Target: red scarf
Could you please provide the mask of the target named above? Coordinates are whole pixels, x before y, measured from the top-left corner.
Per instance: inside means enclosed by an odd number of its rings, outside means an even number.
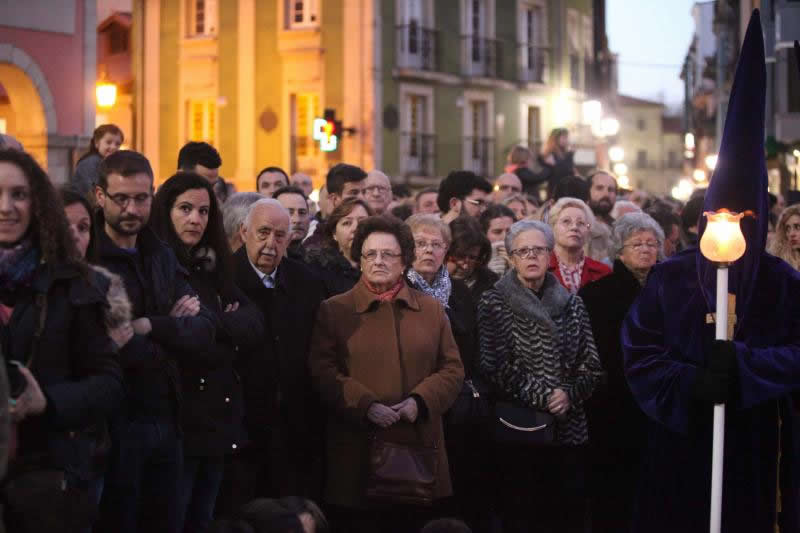
[[[365,277],[361,277],[367,289],[373,294],[377,295],[378,302],[390,302],[394,300],[399,292],[404,287],[404,282],[402,277],[399,278],[396,284],[386,291],[381,292],[367,281]]]

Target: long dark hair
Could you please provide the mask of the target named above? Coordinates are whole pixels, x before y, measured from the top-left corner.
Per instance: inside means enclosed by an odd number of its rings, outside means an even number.
[[[96,144],[102,139],[105,134],[109,133],[120,136],[121,142],[124,142],[124,135],[121,129],[117,126],[113,124],[104,124],[97,127],[94,131],[88,152],[81,156],[78,162],[79,162],[88,157],[95,154],[99,155],[99,151]]]
[[[58,190],[60,194],[64,208],[76,204],[82,205],[86,210],[91,225],[89,235],[90,233],[89,241],[85,256],[85,261],[89,263],[96,263],[95,234],[94,227],[95,223],[94,210],[86,197],[67,185]]]
[[[216,256],[216,266],[211,274],[217,289],[221,294],[228,296],[232,294],[232,257],[227,238],[223,228],[222,214],[211,186],[206,179],[196,174],[187,172],[178,172],[161,185],[154,198],[149,225],[154,232],[171,247],[182,265],[188,269],[194,268],[196,261],[192,254],[193,250],[207,247],[213,250]],[[180,239],[175,230],[170,214],[177,197],[187,190],[204,189],[209,193],[209,213],[207,226],[199,242],[193,249],[189,249]]]
[[[77,266],[82,273],[88,272],[72,237],[61,199],[46,173],[30,155],[22,151],[11,149],[0,149],[0,161],[13,164],[20,168],[27,179],[31,194],[31,219],[27,234],[39,248],[44,261],[51,264],[64,263]]]

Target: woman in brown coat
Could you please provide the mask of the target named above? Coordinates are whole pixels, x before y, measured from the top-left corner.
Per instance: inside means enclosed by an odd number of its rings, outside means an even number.
[[[432,513],[432,509],[367,497],[371,437],[376,436],[392,442],[410,442],[437,449],[437,464],[433,501],[452,495],[442,424],[442,415],[456,399],[462,384],[464,371],[444,308],[437,300],[407,286],[403,274],[414,260],[414,241],[410,229],[400,221],[386,217],[370,217],[359,224],[351,249],[352,258],[361,263],[362,277],[352,290],[323,302],[320,308],[312,342],[310,361],[312,376],[330,416],[327,429],[327,482],[325,498],[343,531],[416,531]]]

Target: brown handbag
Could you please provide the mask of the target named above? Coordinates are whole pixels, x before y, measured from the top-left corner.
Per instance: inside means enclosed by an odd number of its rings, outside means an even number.
[[[439,466],[439,454],[437,445],[425,445],[418,428],[416,432],[417,437],[416,442],[399,442],[400,439],[393,439],[385,432],[375,432],[370,438],[368,475],[366,495],[371,501],[392,504],[408,504],[430,506],[433,502]]]

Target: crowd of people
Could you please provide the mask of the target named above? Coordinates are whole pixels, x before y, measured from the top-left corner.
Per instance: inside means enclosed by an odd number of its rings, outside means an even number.
[[[629,532],[650,422],[626,380],[620,330],[655,264],[696,246],[703,203],[702,190],[686,203],[621,189],[607,169],[577,174],[565,130],[554,130],[540,155],[520,146],[511,150],[505,172],[490,181],[464,169],[450,172],[437,187],[415,192],[393,185],[385,173],[342,163],[329,168],[317,201],[311,201],[312,178],[269,165],[254,178],[254,192],[238,192],[218,174],[223,159],[212,145],[190,141],[177,156],[177,172],[155,188],[155,174],[144,154],[120,149],[125,137],[116,125],[96,129],[91,148],[63,189],[57,190],[41,167],[17,144],[0,147],[0,346],[4,360],[0,397],[10,397],[0,429],[3,516],[7,531],[210,532]],[[770,213],[771,253],[800,269],[800,206],[779,207]]]

